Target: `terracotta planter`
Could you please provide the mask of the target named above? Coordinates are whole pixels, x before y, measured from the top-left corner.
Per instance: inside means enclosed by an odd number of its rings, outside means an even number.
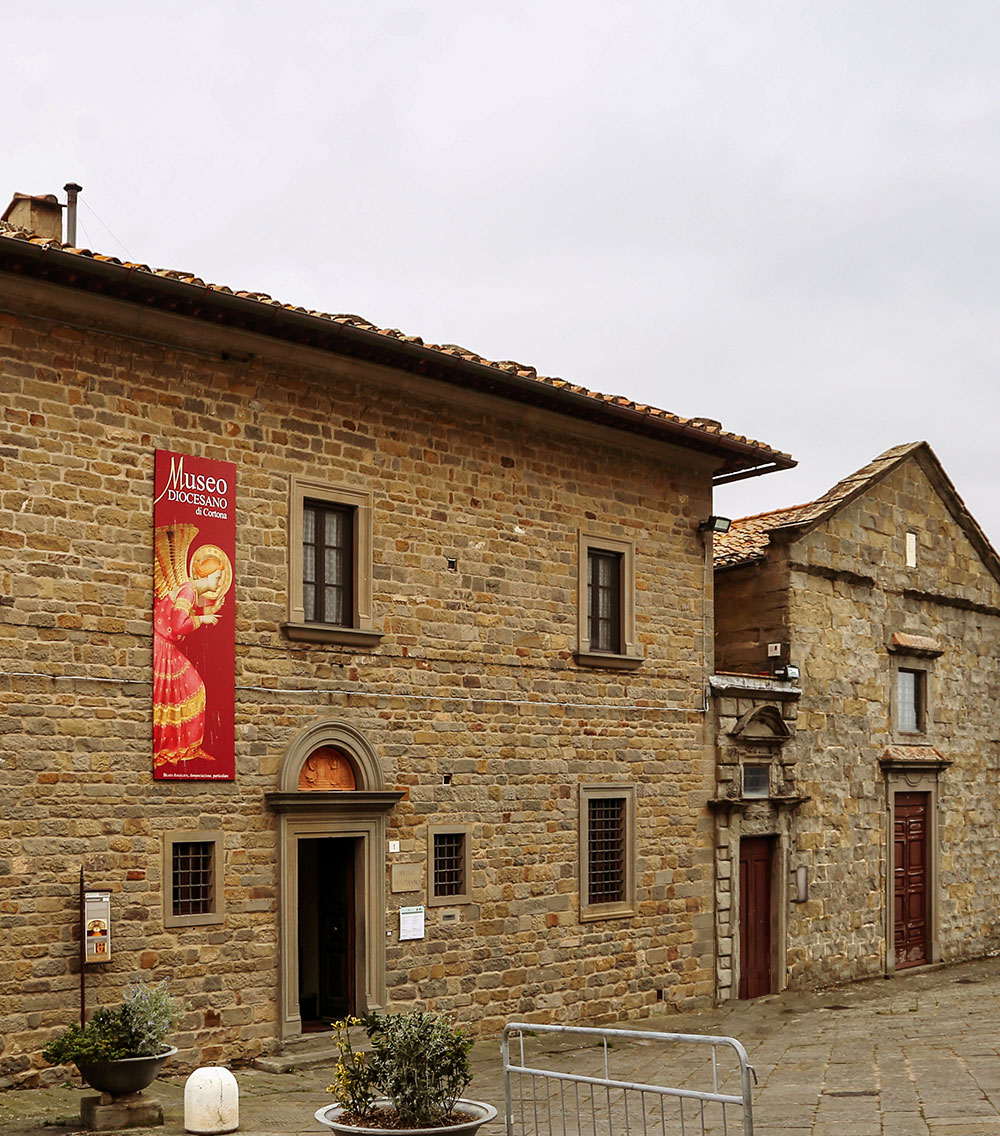
[[[341,1105],[327,1106],[316,1111],[315,1118],[319,1123],[344,1136],[473,1136],[480,1126],[495,1118],[498,1112],[492,1105],[461,1098],[455,1102],[455,1110],[470,1114],[471,1119],[461,1124],[418,1129],[386,1129],[354,1126],[340,1122],[339,1117],[345,1112]],[[377,1105],[389,1105],[388,1100],[378,1100]]]
[[[115,1097],[133,1095],[148,1087],[156,1078],[164,1064],[177,1052],[176,1047],[170,1047],[159,1054],[151,1056],[124,1058],[108,1061],[75,1061],[76,1065],[82,1077],[92,1088]]]

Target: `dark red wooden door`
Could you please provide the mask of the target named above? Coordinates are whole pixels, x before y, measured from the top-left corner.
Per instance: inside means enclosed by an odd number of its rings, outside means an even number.
[[[894,932],[895,966],[901,968],[929,962],[928,941],[928,795],[924,793],[896,793],[895,798],[894,862]]]
[[[746,999],[772,993],[771,963],[771,910],[772,841],[765,837],[744,838],[740,842],[740,967],[739,998]]]

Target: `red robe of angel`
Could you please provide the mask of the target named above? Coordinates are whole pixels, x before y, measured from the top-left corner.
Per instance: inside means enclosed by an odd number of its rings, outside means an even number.
[[[174,595],[169,594],[156,601],[154,608],[153,676],[153,732],[154,766],[160,766],[193,759],[214,760],[202,747],[205,730],[205,685],[199,673],[180,648],[179,643],[195,628],[194,611],[198,598],[193,584],[185,584]]]

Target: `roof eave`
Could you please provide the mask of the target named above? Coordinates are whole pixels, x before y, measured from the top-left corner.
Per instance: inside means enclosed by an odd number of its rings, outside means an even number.
[[[143,267],[68,252],[59,247],[0,235],[0,271],[21,275],[200,320],[264,334],[277,339],[400,368],[430,378],[478,390],[515,401],[529,403],[718,457],[721,463],[713,478],[716,484],[796,466],[791,456],[634,408],[610,403],[573,389],[558,386],[405,339],[344,323],[299,309],[236,294],[221,289],[152,273]]]

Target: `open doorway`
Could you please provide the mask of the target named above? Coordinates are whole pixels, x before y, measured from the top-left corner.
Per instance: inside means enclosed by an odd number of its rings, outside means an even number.
[[[356,989],[357,936],[356,897],[357,862],[360,840],[356,838],[324,837],[298,840],[298,902],[299,1002],[302,1032],[327,1030],[332,1022],[357,1012]]]

